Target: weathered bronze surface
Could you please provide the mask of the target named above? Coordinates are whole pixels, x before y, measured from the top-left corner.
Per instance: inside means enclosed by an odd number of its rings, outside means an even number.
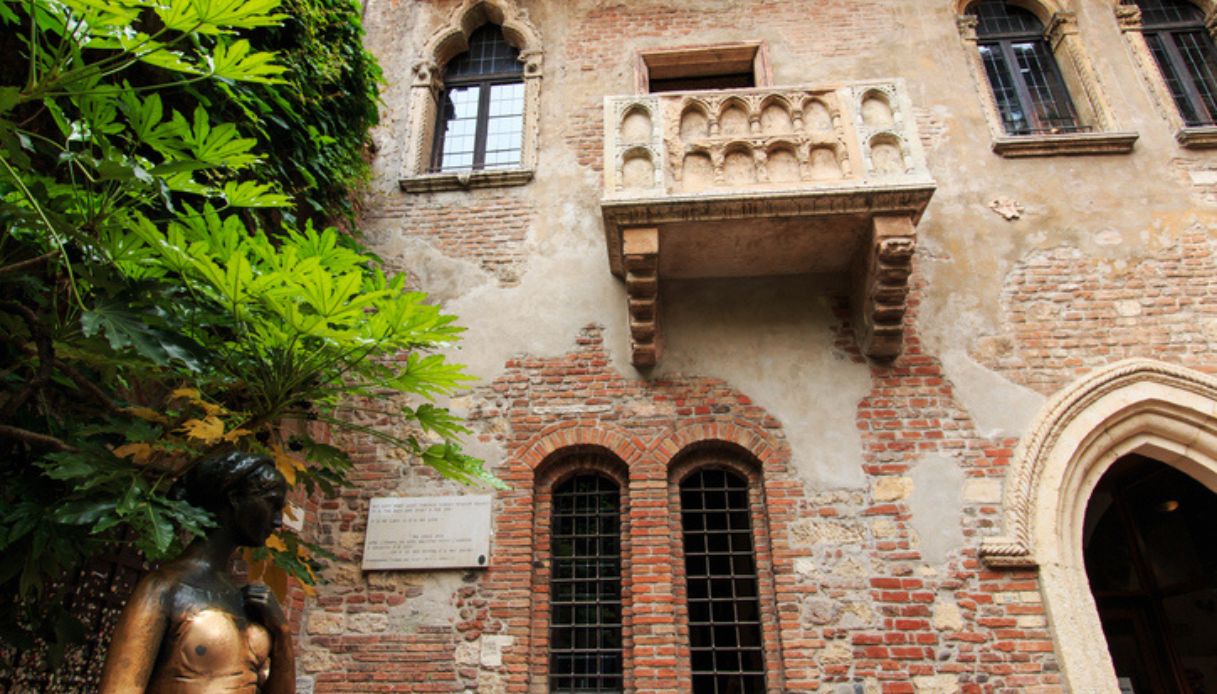
[[[280,525],[288,485],[268,458],[239,452],[227,452],[201,460],[175,486],[173,494],[213,513],[218,524],[207,536],[197,539],[181,555],[140,580],[116,627],[102,676],[102,694],[145,692],[156,694],[193,694],[227,692],[246,694],[291,694],[295,692],[294,656],[287,622],[277,601],[264,585],[237,586],[228,570],[237,547],[260,547]]]

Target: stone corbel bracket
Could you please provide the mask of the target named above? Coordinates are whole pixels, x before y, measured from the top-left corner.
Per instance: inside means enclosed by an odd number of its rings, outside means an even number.
[[[659,245],[657,227],[631,228],[623,230],[624,256],[626,272],[625,280],[627,291],[632,363],[639,368],[648,368],[657,365],[661,350],[660,333],[658,327],[658,294],[659,290],[658,257]]]
[[[856,280],[861,286],[851,297],[854,306],[855,328],[861,350],[870,358],[878,360],[889,360],[901,354],[903,340],[903,321],[906,313],[913,256],[916,248],[916,231],[913,219],[906,215],[877,215],[872,218],[871,240],[863,249]]]

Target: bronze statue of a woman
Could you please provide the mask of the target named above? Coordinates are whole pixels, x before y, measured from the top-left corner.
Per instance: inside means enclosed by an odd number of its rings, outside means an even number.
[[[188,471],[170,493],[212,513],[218,523],[207,536],[197,539],[179,556],[140,580],[116,627],[101,679],[101,694],[135,693],[170,694],[229,692],[236,694],[292,694],[295,690],[294,656],[285,616],[273,595],[262,585],[237,586],[228,570],[237,547],[259,547],[280,527],[287,488],[285,480],[268,458],[241,452],[228,452],[204,458]]]

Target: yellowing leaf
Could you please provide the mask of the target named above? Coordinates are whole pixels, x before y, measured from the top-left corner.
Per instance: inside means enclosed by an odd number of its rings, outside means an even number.
[[[228,432],[229,433],[224,434],[223,439],[228,442],[234,443],[242,437],[250,435],[254,433],[246,429],[239,428]]]
[[[135,416],[145,420],[161,424],[169,424],[168,418],[156,411],[146,407],[127,407],[122,410]]]
[[[228,412],[221,406],[204,400],[197,389],[183,387],[174,390],[170,396],[170,400],[183,399],[200,408],[210,417],[219,415]]]
[[[266,540],[265,545],[268,549],[283,552],[287,551],[287,544],[276,534],[271,534]]]
[[[277,445],[272,447],[272,452],[276,467],[284,477],[290,487],[296,483],[297,476],[297,472],[305,469],[305,464],[301,461],[284,450],[281,446]]]
[[[262,579],[275,595],[281,604],[286,602],[287,597],[288,575],[284,570],[272,564],[268,564],[263,573]]]
[[[189,438],[197,440],[205,444],[212,444],[222,439],[224,432],[224,422],[212,414],[202,419],[191,419],[184,422],[179,430],[185,433]]]
[[[170,395],[170,399],[186,399],[192,401],[197,401],[201,399],[200,393],[197,389],[181,387],[174,390]]]
[[[252,581],[260,580],[269,562],[268,560],[254,560],[253,548],[246,548],[242,550],[243,558],[247,566],[247,578]]]
[[[114,455],[120,458],[130,457],[137,464],[142,465],[147,463],[155,451],[149,443],[127,443],[113,450]]]

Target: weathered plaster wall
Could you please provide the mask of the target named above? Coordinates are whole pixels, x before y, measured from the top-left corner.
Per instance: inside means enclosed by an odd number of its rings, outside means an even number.
[[[318,691],[369,691],[370,682],[405,690],[460,691],[525,691],[544,633],[512,619],[532,609],[528,586],[531,472],[521,461],[533,438],[548,427],[577,422],[630,431],[643,449],[693,420],[768,430],[781,449],[764,471],[792,504],[770,519],[774,573],[780,583],[771,615],[788,662],[784,685],[791,690],[945,691],[1057,687],[1059,667],[1032,573],[984,572],[975,558],[979,539],[1000,530],[1002,478],[1013,448],[1046,397],[1082,373],[1124,357],[1142,354],[1212,371],[1217,344],[1217,291],[1212,240],[1217,220],[1217,155],[1181,149],[1145,86],[1107,0],[1070,0],[1084,46],[1119,127],[1141,135],[1131,155],[1005,159],[993,154],[987,120],[949,0],[628,0],[522,1],[545,49],[538,165],[535,180],[521,187],[420,194],[400,192],[411,68],[419,49],[456,6],[455,0],[371,0],[367,7],[368,44],[386,67],[385,104],[365,222],[369,237],[390,266],[410,273],[470,329],[456,356],[483,384],[453,402],[478,431],[469,448],[517,486],[501,502],[495,545],[522,573],[361,574],[357,569],[368,497],[459,491],[365,441],[347,441],[358,453],[364,483],[358,493],[322,505],[316,528],[339,552],[330,583],[308,609],[300,668]],[[636,50],[752,40],[764,41],[776,85],[899,77],[907,81],[937,192],[920,224],[906,351],[893,365],[868,363],[858,355],[842,299],[803,277],[664,283],[660,300],[667,347],[658,369],[642,374],[629,365],[624,288],[609,272],[600,212],[603,96],[633,92]],[[639,656],[635,669],[680,672],[657,656]],[[659,452],[641,468],[663,485]]]

